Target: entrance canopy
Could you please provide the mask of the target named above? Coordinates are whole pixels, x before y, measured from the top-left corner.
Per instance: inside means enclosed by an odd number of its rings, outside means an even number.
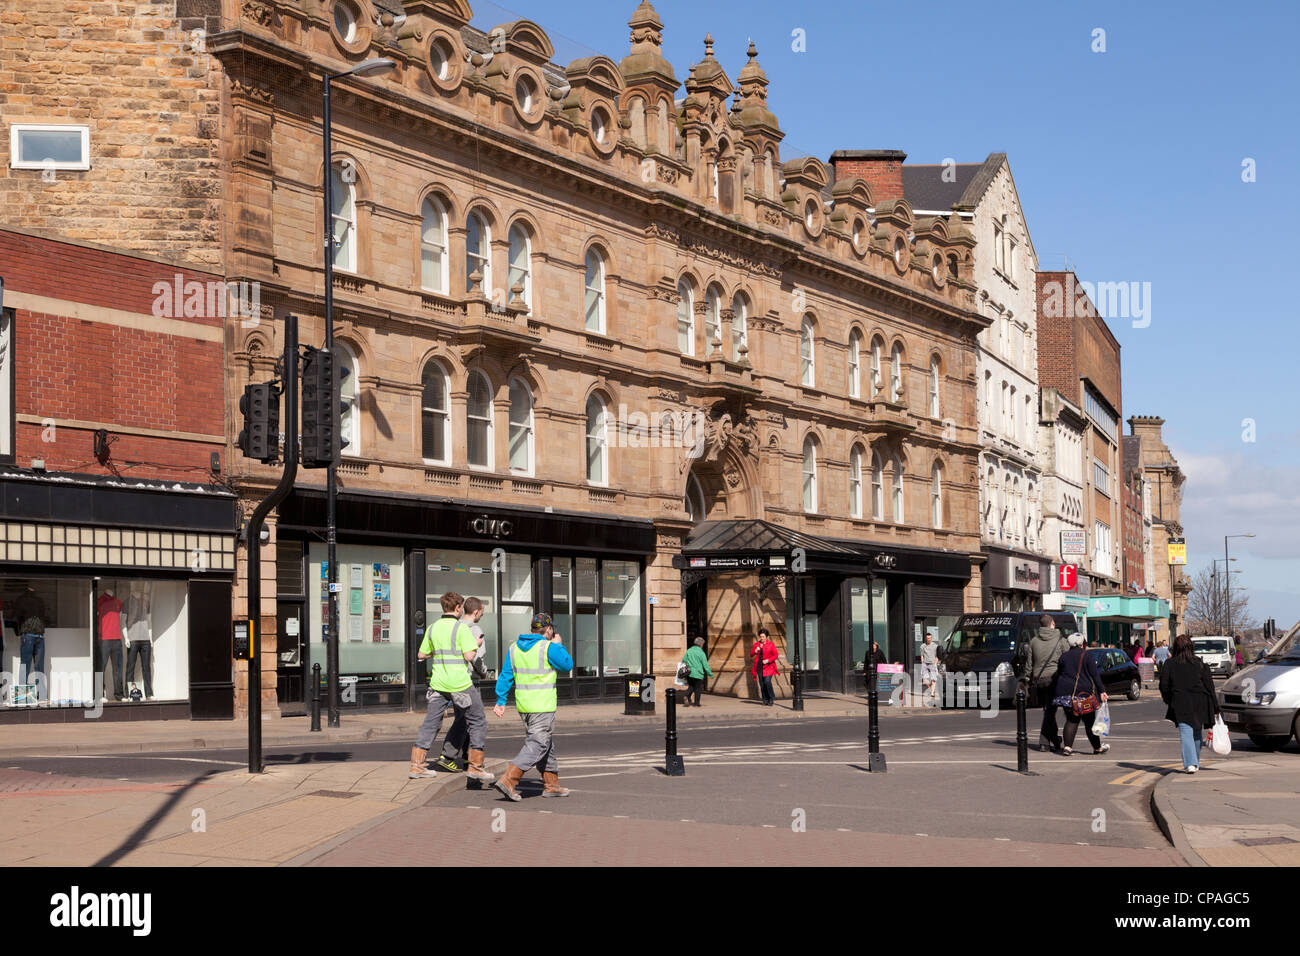
[[[897,546],[883,547],[871,543],[827,538],[793,530],[759,518],[704,521],[695,526],[685,543],[681,555],[674,558],[674,568],[708,574],[742,571],[762,571],[777,574],[828,572],[859,575],[905,574],[970,579],[970,563],[967,554]]]
[[[1113,596],[1091,597],[1087,614],[1091,620],[1107,620],[1131,623],[1142,623],[1169,617],[1169,604],[1166,600],[1150,597],[1129,597],[1117,595]]]

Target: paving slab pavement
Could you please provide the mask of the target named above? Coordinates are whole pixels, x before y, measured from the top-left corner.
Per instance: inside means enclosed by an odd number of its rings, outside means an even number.
[[[1175,770],[1165,774],[1157,783],[1152,796],[1152,808],[1158,824],[1188,863],[1194,866],[1300,866],[1300,757],[1294,744],[1282,752],[1237,751],[1225,758],[1205,761],[1196,775]]]

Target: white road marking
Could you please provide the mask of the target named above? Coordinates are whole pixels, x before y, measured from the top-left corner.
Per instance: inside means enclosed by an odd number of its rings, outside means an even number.
[[[613,772],[573,775],[566,774],[565,777],[566,780],[620,775],[625,771],[613,771]]]
[[[144,759],[149,760],[201,763],[235,766],[246,766],[244,761],[227,761],[202,758],[169,757],[133,754],[110,754],[108,755],[72,755],[38,756],[31,759],[97,759],[130,760]]]

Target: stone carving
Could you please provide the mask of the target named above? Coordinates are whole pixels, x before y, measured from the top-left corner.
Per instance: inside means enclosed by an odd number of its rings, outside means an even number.
[[[268,6],[258,0],[244,0],[241,8],[243,17],[253,21],[264,27],[274,26],[274,11]]]
[[[785,217],[780,211],[769,209],[764,209],[762,215],[762,220],[766,223],[772,225],[780,225],[785,221]]]
[[[728,486],[733,489],[739,486],[742,481],[742,477],[738,470],[734,466],[730,466],[724,472],[724,478]]]
[[[757,425],[748,414],[738,423],[734,423],[730,412],[724,412],[716,417],[711,418],[706,426],[703,457],[705,462],[716,462],[729,445],[734,445],[745,455],[756,455],[759,443]]]
[[[273,105],[274,96],[271,91],[250,83],[245,82],[236,77],[230,76],[232,97],[241,97],[253,100],[268,105]]]
[[[678,171],[674,168],[663,163],[656,163],[656,176],[658,180],[670,185],[675,185],[679,177]]]
[[[681,237],[679,232],[656,222],[651,222],[646,228],[645,235],[650,238],[660,239],[674,243],[680,243]]]
[[[692,240],[686,245],[689,251],[705,256],[717,261],[744,268],[762,275],[779,278],[781,274],[780,270],[762,263],[729,249],[725,249],[702,240]]]

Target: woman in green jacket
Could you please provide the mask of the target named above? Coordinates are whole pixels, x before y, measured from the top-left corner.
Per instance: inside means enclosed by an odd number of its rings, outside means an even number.
[[[697,637],[685,654],[683,660],[689,668],[688,685],[684,706],[691,706],[691,696],[694,695],[694,706],[701,707],[700,697],[704,686],[706,673],[710,678],[714,676],[703,648],[705,642],[702,637]]]

